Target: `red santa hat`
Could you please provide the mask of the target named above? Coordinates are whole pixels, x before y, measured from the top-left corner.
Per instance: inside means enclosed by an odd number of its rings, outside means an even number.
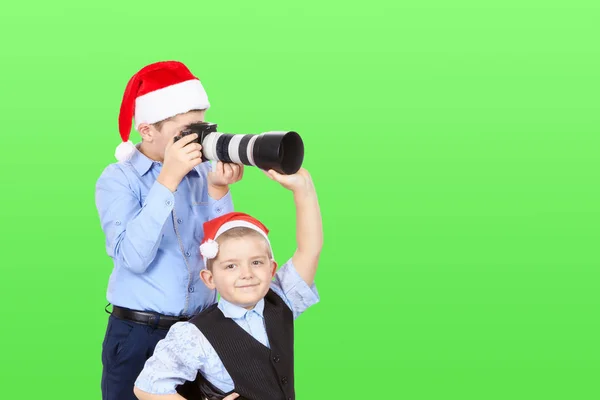
[[[127,161],[136,150],[133,144],[129,139],[133,117],[136,129],[143,123],[152,124],[191,110],[204,110],[210,107],[207,95],[199,79],[193,75],[183,63],[175,61],[163,61],[148,65],[140,70],[129,80],[124,93],[119,116],[119,129],[122,142],[116,149],[115,156],[119,161]]]
[[[207,260],[216,258],[219,250],[219,246],[216,239],[225,232],[233,228],[244,227],[252,229],[261,234],[265,239],[272,253],[271,245],[268,236],[268,229],[258,220],[247,214],[238,212],[231,212],[220,217],[208,221],[204,223],[204,238],[200,246],[200,252],[203,257],[204,265],[207,266]]]

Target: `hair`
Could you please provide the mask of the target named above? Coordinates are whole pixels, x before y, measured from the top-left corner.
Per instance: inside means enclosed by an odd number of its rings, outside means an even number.
[[[272,252],[268,243],[264,237],[258,232],[253,229],[246,227],[236,227],[228,230],[216,238],[216,242],[220,245],[226,241],[233,238],[241,238],[254,237],[262,239],[265,243],[267,245],[269,257],[272,258],[273,256]],[[212,271],[212,267],[214,262],[216,258],[214,259],[208,259],[206,267],[210,271]]]
[[[150,125],[157,129],[159,131],[160,131],[165,123],[171,121],[179,115],[186,114],[184,113],[180,113],[173,116],[157,122]],[[193,109],[186,112],[201,111],[205,111],[205,109]]]
[[[157,129],[159,131],[160,131],[165,123],[171,121],[171,120],[176,117],[174,116],[155,123],[151,124],[150,125]]]

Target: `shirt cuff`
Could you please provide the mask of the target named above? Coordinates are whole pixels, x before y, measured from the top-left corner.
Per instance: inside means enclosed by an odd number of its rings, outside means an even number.
[[[285,292],[296,290],[306,298],[314,301],[315,303],[319,301],[320,297],[315,283],[309,286],[298,273],[293,263],[292,258],[279,270],[282,272],[281,277],[282,287],[285,288]]]
[[[320,301],[320,297],[317,289],[315,283],[309,286],[302,278],[295,269],[292,259],[291,259],[279,269],[276,274],[273,286],[281,291],[288,305],[292,311],[295,319],[307,309]]]
[[[228,213],[234,211],[231,193],[230,189],[221,199],[217,200],[213,199],[209,194],[208,199],[209,207],[212,218],[215,218]]]

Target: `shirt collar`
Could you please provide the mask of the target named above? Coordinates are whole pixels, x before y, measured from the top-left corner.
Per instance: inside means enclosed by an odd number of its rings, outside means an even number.
[[[264,318],[263,314],[264,310],[264,298],[260,300],[252,310],[248,310],[240,306],[234,304],[228,301],[221,297],[218,303],[218,307],[223,313],[225,317],[233,319],[240,319],[244,317],[247,313],[251,313],[253,312],[257,314],[262,318]]]
[[[130,160],[130,162],[137,172],[142,176],[150,169],[154,162],[154,161],[149,158],[139,151],[139,144],[135,145],[135,150]]]

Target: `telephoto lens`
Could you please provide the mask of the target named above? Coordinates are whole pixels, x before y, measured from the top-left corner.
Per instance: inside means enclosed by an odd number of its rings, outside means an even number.
[[[272,131],[259,134],[238,134],[222,133],[217,131],[217,124],[206,122],[189,124],[174,141],[176,141],[185,136],[194,133],[198,134],[198,138],[194,141],[202,145],[202,161],[221,161],[225,163],[234,163],[257,167],[264,170],[272,169],[281,174],[290,175],[296,173],[302,165],[304,156],[304,144],[299,134],[293,131]]]

